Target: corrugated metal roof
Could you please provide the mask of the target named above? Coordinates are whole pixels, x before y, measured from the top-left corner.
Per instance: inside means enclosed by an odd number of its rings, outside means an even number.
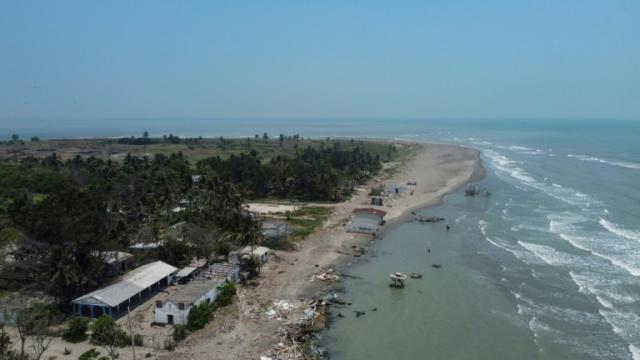
[[[125,301],[178,270],[178,269],[161,261],[157,261],[152,263],[141,266],[127,273],[119,282],[85,295],[74,300],[74,302],[93,298],[101,302],[113,307],[117,306]]]
[[[185,267],[181,269],[176,273],[176,277],[179,278],[188,276],[192,273],[197,269],[196,267],[188,266]]]
[[[211,290],[217,287],[221,284],[219,281],[213,280],[195,280],[191,282],[180,288],[174,293],[168,297],[165,301],[175,303],[173,304],[183,303],[190,307],[194,303],[201,298]]]

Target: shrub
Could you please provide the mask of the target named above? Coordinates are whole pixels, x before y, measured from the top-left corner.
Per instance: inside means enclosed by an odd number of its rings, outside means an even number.
[[[237,293],[234,285],[232,282],[226,281],[223,285],[219,287],[216,299],[214,303],[217,307],[222,307],[227,306],[231,304],[233,300],[233,296]]]
[[[95,349],[96,348],[92,348],[81,354],[78,358],[78,360],[107,360],[109,359],[105,356],[100,357],[100,352]]]
[[[108,315],[103,315],[90,325],[93,333],[91,338],[91,342],[98,345],[112,345],[122,347],[129,345],[129,339],[125,331],[121,329],[119,325]]]
[[[173,340],[167,339],[165,342],[164,346],[165,350],[169,351],[173,351],[175,348],[175,342]]]
[[[87,337],[86,334],[88,327],[89,319],[82,317],[72,317],[68,322],[66,327],[63,331],[62,338],[66,341],[72,343],[76,343],[84,341]]]
[[[187,328],[183,325],[175,325],[174,327],[172,337],[173,335],[173,339],[176,343],[183,340],[187,337]]]
[[[200,304],[192,306],[189,312],[187,320],[187,328],[189,331],[193,331],[201,329],[207,324],[211,315],[213,308],[210,303],[204,302]]]

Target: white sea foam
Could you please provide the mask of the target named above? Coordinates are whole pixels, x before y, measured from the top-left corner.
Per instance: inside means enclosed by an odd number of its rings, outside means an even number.
[[[596,325],[603,325],[604,323],[602,317],[598,314],[567,308],[552,305],[536,303],[527,297],[518,294],[519,296],[515,298],[520,302],[518,308],[518,313],[522,315],[542,317],[552,318],[556,320],[565,322],[571,324]]]
[[[550,231],[567,241],[573,246],[577,248],[588,252],[594,255],[605,259],[635,276],[640,276],[640,267],[636,259],[640,256],[640,249],[629,244],[606,237],[599,233],[595,233],[583,234],[580,227],[576,225],[588,219],[578,215],[570,213],[560,215],[556,214],[548,215],[549,225]]]
[[[564,187],[559,184],[550,184],[546,182],[538,181],[519,166],[519,163],[493,150],[486,150],[482,152],[489,160],[493,167],[497,170],[496,174],[500,177],[506,180],[510,178],[517,180],[519,183],[538,190],[549,196],[571,205],[577,206],[581,208],[588,208],[594,205],[600,205],[601,202],[591,198],[589,195],[581,193],[573,189]],[[505,174],[509,177],[505,179]]]
[[[615,333],[625,340],[630,342],[634,339],[638,339],[640,335],[640,316],[632,312],[618,311],[607,309],[602,309],[598,311],[602,317],[609,323]]]
[[[559,251],[549,246],[531,243],[523,241],[518,241],[519,246],[520,245],[534,254],[547,264],[554,266],[576,266],[585,264],[585,261],[577,256]]]
[[[570,271],[569,274],[574,283],[578,286],[581,293],[595,296],[605,300],[609,304],[613,305],[618,304],[623,306],[635,303],[639,297],[620,287],[630,284],[629,280],[619,274],[605,272],[598,270],[597,272],[591,271]]]
[[[636,163],[616,160],[609,160],[596,157],[588,155],[573,154],[569,154],[568,157],[577,159],[583,161],[597,162],[599,163],[630,169],[636,169],[636,170],[640,169],[640,163]]]
[[[538,265],[543,264],[539,259],[539,258],[520,246],[514,246],[504,239],[496,236],[489,236],[487,233],[487,227],[488,223],[480,219],[479,224],[479,228],[481,232],[487,241],[494,246],[510,253],[514,256],[519,260],[527,264],[532,265]]]
[[[632,358],[634,360],[640,360],[640,348],[639,348],[633,344],[630,344],[629,347],[629,351],[631,352]]]
[[[613,223],[602,218],[600,218],[599,223],[601,225],[610,232],[625,238],[628,239],[640,242],[640,231],[638,231],[627,229],[622,226],[618,224]]]
[[[611,247],[604,249],[596,243],[597,241],[593,237],[589,237],[570,235],[561,233],[559,236],[569,242],[573,246],[579,249],[589,252],[594,255],[609,260],[614,265],[619,267],[625,270],[634,276],[640,276],[640,267],[638,266],[636,252],[632,253],[624,253],[624,249],[615,249]]]

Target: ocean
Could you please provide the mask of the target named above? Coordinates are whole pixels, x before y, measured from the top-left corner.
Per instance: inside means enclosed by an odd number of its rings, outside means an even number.
[[[423,214],[445,217],[452,230],[446,231],[443,223],[423,224],[411,222],[398,226],[370,246],[369,254],[344,270],[355,277],[343,281],[341,295],[353,305],[333,308],[331,327],[323,334],[322,344],[334,359],[640,359],[640,122],[625,121],[533,120],[361,120],[162,120],[103,121],[59,120],[31,122],[7,120],[0,123],[0,138],[13,134],[46,138],[136,135],[148,130],[151,135],[173,134],[184,136],[252,136],[256,133],[297,134],[310,137],[372,137],[459,144],[479,149],[488,175],[476,184],[492,193],[489,197],[464,197],[463,190],[446,197],[443,205],[423,210]],[[409,279],[405,290],[388,288],[388,274],[393,271],[422,273],[423,279]],[[357,318],[355,310],[366,312]]]

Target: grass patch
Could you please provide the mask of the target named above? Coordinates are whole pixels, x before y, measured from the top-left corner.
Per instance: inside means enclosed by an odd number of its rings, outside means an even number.
[[[39,193],[35,193],[32,195],[32,199],[34,203],[38,203],[42,201],[48,196],[47,194]]]
[[[288,214],[288,222],[295,227],[291,237],[292,240],[300,240],[305,238],[314,232],[317,227],[321,226],[333,211],[333,207],[308,206],[310,207],[304,207]]]

